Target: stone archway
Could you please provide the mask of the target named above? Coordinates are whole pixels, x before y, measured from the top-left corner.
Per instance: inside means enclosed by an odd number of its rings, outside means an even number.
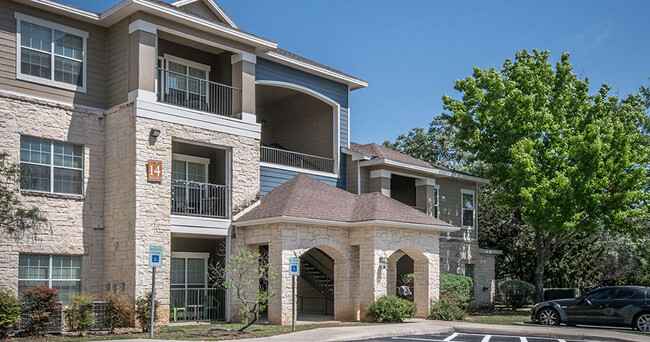
[[[417,307],[416,317],[426,317],[430,306],[430,302],[433,296],[433,287],[432,276],[431,267],[431,263],[428,257],[417,249],[413,247],[402,247],[394,252],[388,257],[387,282],[387,295],[394,295],[397,284],[397,264],[400,259],[406,257],[412,259],[414,276],[413,287],[413,301]]]
[[[313,320],[318,321],[334,316],[335,300],[335,288],[336,282],[334,258],[322,249],[329,249],[333,254],[337,254],[325,246],[311,248],[300,256],[301,262],[301,275],[296,279],[297,283],[296,296],[297,294],[297,312],[298,320],[305,321]]]

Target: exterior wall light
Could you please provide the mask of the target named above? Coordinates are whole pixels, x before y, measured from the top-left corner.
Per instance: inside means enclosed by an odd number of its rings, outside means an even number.
[[[379,264],[381,269],[387,269],[388,265],[388,261],[386,257],[379,257]]]
[[[156,138],[160,135],[161,132],[160,129],[154,128],[152,128],[150,132],[150,136]]]

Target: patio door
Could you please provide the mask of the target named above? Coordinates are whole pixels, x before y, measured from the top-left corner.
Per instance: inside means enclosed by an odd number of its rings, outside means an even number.
[[[209,78],[210,66],[205,65],[192,61],[165,54],[162,62],[167,73],[165,87],[166,98],[172,103],[186,107],[199,110],[209,110],[208,106],[209,100]]]
[[[174,153],[172,163],[172,180],[173,194],[174,212],[179,212],[191,214],[204,214],[202,207],[204,200],[207,195],[208,172],[210,160],[206,158],[184,155]]]
[[[171,265],[171,274],[170,305],[171,313],[175,320],[180,317],[187,319],[198,319],[203,308],[204,299],[208,294],[208,263],[209,253],[185,252],[172,252]]]

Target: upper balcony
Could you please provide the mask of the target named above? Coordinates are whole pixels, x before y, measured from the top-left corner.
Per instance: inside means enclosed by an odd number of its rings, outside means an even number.
[[[232,86],[232,78],[231,52],[218,49],[214,47],[202,46],[193,47],[166,39],[158,38],[158,60],[156,70],[157,85],[156,89],[157,101],[202,112],[241,119],[242,105],[242,92],[240,88]]]
[[[330,174],[337,173],[338,149],[338,124],[339,106],[305,89],[287,84],[274,84],[258,83],[256,90],[256,110],[258,122],[262,125],[260,162],[264,165],[294,170]]]

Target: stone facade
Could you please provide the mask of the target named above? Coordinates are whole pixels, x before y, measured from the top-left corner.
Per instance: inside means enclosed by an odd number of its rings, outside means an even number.
[[[480,249],[477,241],[473,241],[451,240],[442,238],[440,242],[440,253],[441,273],[466,274],[465,269],[466,265],[473,265],[474,269],[474,298],[473,305],[488,305],[493,303],[496,289],[494,277],[495,271],[495,255],[487,251]]]
[[[380,297],[388,294],[387,285],[395,281],[390,276],[392,270],[383,269],[380,264],[380,257],[387,258],[402,252],[406,253],[415,260],[415,302],[417,306],[417,317],[423,317],[427,315],[431,300],[438,300],[439,276],[438,250],[439,232],[431,230],[418,230],[399,227],[374,226],[360,227],[351,227],[312,225],[293,223],[279,223],[236,228],[236,248],[256,251],[260,245],[269,245],[269,260],[279,273],[279,277],[270,286],[277,293],[269,302],[269,322],[277,324],[291,324],[291,278],[288,274],[290,257],[299,257],[312,248],[317,247],[329,255],[334,261],[334,318],[338,320],[359,320],[365,318],[366,309],[371,302]],[[236,297],[231,300],[231,313],[235,318],[238,309]]]
[[[37,229],[29,230],[17,236],[4,235],[0,239],[0,285],[17,292],[18,278],[18,261],[20,253],[43,254],[61,254],[82,256],[82,291],[101,296],[103,289],[101,277],[97,277],[96,270],[103,268],[104,210],[104,119],[98,113],[68,106],[4,94],[0,94],[0,151],[9,154],[8,161],[17,164],[20,160],[20,136],[24,135],[83,145],[84,169],[83,195],[75,195],[40,193],[22,190],[18,198],[28,207],[37,206],[49,222]]]

